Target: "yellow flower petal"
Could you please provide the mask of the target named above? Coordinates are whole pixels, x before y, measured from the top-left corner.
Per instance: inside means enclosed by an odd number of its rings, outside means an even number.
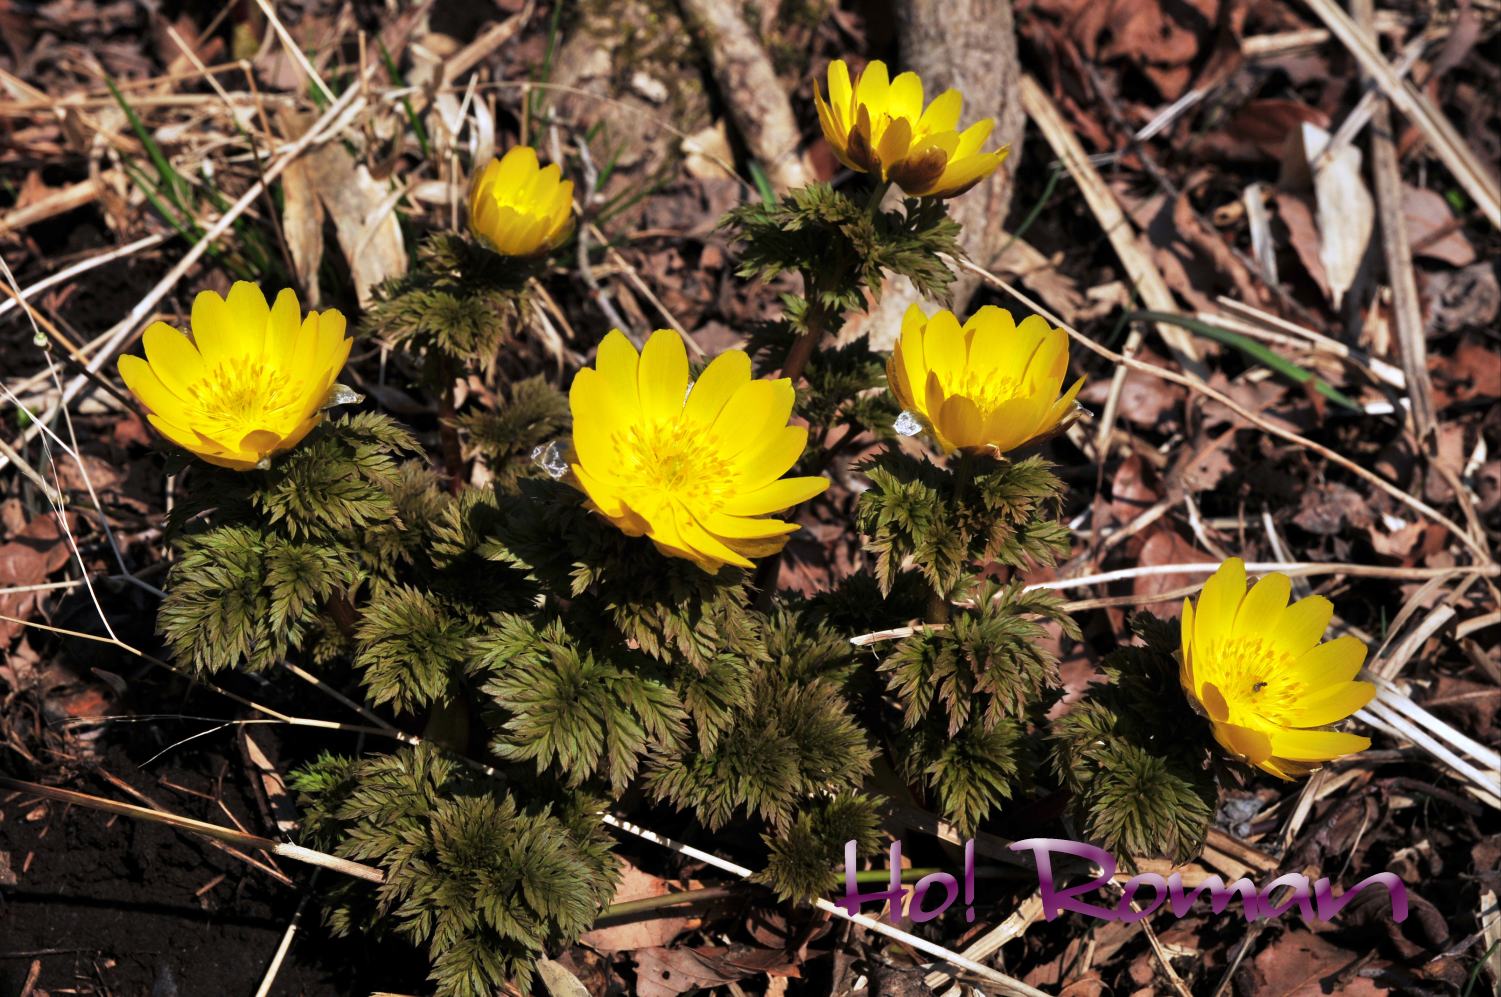
[[[241,330],[224,299],[213,291],[203,290],[195,296],[190,319],[193,341],[208,367],[232,361],[236,358],[251,353],[249,345],[241,336]]]
[[[751,381],[736,391],[713,424],[711,432],[724,458],[733,458],[754,446],[757,442],[786,425],[795,401],[795,390],[787,377],[772,381]]]
[[[867,64],[860,74],[854,88],[855,102],[869,109],[872,117],[887,112],[887,103],[889,88],[889,78],[887,68],[882,61],[876,60]]]
[[[1310,649],[1300,656],[1293,667],[1294,673],[1311,689],[1321,689],[1332,684],[1347,683],[1358,674],[1367,654],[1367,647],[1362,641],[1352,635],[1345,635]]]
[[[1246,580],[1244,562],[1239,558],[1230,558],[1208,579],[1201,593],[1196,607],[1195,624],[1195,642],[1205,646],[1217,641],[1227,640],[1231,635],[1236,613],[1246,594]]]
[[[616,427],[627,425],[627,416],[618,404],[603,377],[596,369],[584,368],[576,374],[569,393],[570,408],[574,414],[573,445],[580,462],[602,481],[611,478],[619,460],[619,451],[614,441]]]
[[[683,346],[683,339],[670,329],[656,329],[641,352],[641,362],[636,370],[636,384],[641,392],[641,415],[646,421],[677,419],[683,409],[683,397],[687,390],[687,350]]]
[[[937,423],[942,434],[957,448],[970,448],[983,446],[985,442],[985,420],[979,408],[968,397],[956,395],[946,398],[937,417]]]
[[[726,540],[761,539],[784,536],[797,531],[800,527],[796,524],[774,519],[733,516],[720,512],[715,512],[704,520],[702,525],[713,534]]]
[[[748,355],[742,350],[732,350],[721,354],[712,361],[694,383],[684,408],[683,419],[687,422],[706,427],[711,426],[735,392],[751,380],[751,363]]]
[[[1026,443],[1035,435],[1045,407],[1049,404],[1046,396],[1014,398],[1002,403],[989,413],[984,432],[985,441],[1002,453],[1016,449]]]
[[[1296,657],[1311,649],[1320,640],[1327,629],[1333,614],[1333,604],[1325,597],[1314,595],[1298,601],[1288,608],[1281,617],[1271,635],[1275,643],[1285,652]]]
[[[907,118],[910,125],[916,125],[920,119],[923,111],[924,91],[922,81],[916,73],[908,71],[900,74],[891,80],[888,95],[888,112],[895,117]]]
[[[127,387],[148,410],[172,422],[186,421],[186,411],[183,400],[167,388],[144,359],[130,355],[124,355],[118,359],[118,369]]]
[[[571,469],[580,486],[602,513],[613,520],[626,517],[628,510],[622,498],[609,483],[597,478],[580,464],[572,464]],[[631,535],[640,536],[644,529],[626,530]],[[576,421],[575,426],[575,446],[577,440],[578,426]]]
[[[243,357],[260,357],[264,348],[267,328],[270,317],[270,308],[265,296],[258,286],[247,281],[238,281],[233,284],[226,299],[226,304],[235,337],[239,344],[237,355]]]
[[[1180,622],[1180,684],[1185,692],[1197,699],[1192,661],[1193,607],[1191,600],[1185,597],[1182,607]]]
[[[1230,708],[1225,697],[1217,685],[1212,682],[1205,682],[1199,689],[1199,699],[1205,707],[1210,719],[1218,723],[1227,721],[1230,714]]]
[[[1286,610],[1292,584],[1286,575],[1274,572],[1256,582],[1239,606],[1232,627],[1232,635],[1239,637],[1253,636],[1271,631]]]
[[[1008,148],[995,152],[963,157],[956,155],[951,157],[942,175],[933,185],[933,190],[928,196],[943,198],[955,197],[967,191],[996,170],[1010,153]]]
[[[828,479],[820,477],[783,478],[762,488],[736,497],[725,503],[721,511],[729,515],[752,516],[768,514],[789,508],[823,493],[829,485]]]
[[[912,133],[909,121],[905,118],[896,118],[885,129],[876,147],[876,154],[884,170],[888,172],[893,164],[900,163],[907,153],[911,142]]]
[[[155,322],[143,333],[143,342],[148,362],[163,384],[179,397],[192,396],[194,385],[204,377],[206,370],[202,356],[186,336],[162,322]]]
[[[629,339],[620,330],[611,330],[601,342],[597,351],[595,368],[603,378],[614,394],[617,402],[633,421],[640,417],[641,410],[637,371],[639,363],[639,356]]]
[[[1371,744],[1368,738],[1343,732],[1311,730],[1277,729],[1269,733],[1273,752],[1276,756],[1297,761],[1324,761],[1365,750]]]
[[[501,159],[494,178],[493,187],[498,190],[520,187],[539,170],[539,162],[536,150],[523,144],[510,148]]]
[[[751,561],[705,530],[690,516],[677,512],[675,516],[678,532],[689,550],[705,561],[726,563],[745,568],[755,567]]]
[[[847,63],[841,59],[835,59],[828,68],[829,98],[831,110],[835,112],[836,122],[842,130],[847,130],[852,122],[851,112],[854,90],[852,85]]]
[[[965,335],[952,312],[943,310],[929,318],[924,331],[924,360],[929,370],[937,374],[944,392],[948,393],[961,382],[968,362],[968,354]]]
[[[1068,419],[1075,406],[1077,397],[1086,380],[1082,375],[1049,409],[1041,421],[1037,431],[1045,433],[1050,432],[1063,421]]]
[[[948,89],[936,97],[921,114],[919,121],[919,130],[928,134],[953,131],[957,128],[962,107],[962,97],[958,90]]]
[[[292,354],[302,323],[302,314],[295,292],[290,289],[283,289],[277,297],[270,311],[265,340],[265,355],[277,362],[286,362]]]
[[[952,159],[961,160],[977,154],[994,128],[994,120],[990,118],[984,118],[960,132],[958,144],[953,154]]]
[[[1228,750],[1253,764],[1260,765],[1272,756],[1272,741],[1267,733],[1235,724],[1216,722],[1212,726],[1216,738]]]
[[[1366,706],[1376,694],[1376,687],[1371,683],[1359,681],[1348,681],[1332,684],[1304,698],[1290,715],[1289,719],[1299,727],[1317,727],[1339,722]]]
[[[807,428],[800,426],[786,426],[779,430],[774,430],[764,442],[746,449],[731,462],[741,471],[743,484],[747,489],[760,487],[785,474],[793,467],[806,449],[808,434]]]

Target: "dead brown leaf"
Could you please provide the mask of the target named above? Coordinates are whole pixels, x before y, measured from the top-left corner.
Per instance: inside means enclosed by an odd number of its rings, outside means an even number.
[[[1210,560],[1209,556],[1196,548],[1194,544],[1172,528],[1160,528],[1153,531],[1142,545],[1138,558],[1138,565],[1147,566],[1204,562]],[[1191,585],[1203,578],[1202,574],[1141,575],[1133,580],[1133,595],[1144,598]],[[1176,618],[1181,611],[1181,601],[1171,601],[1155,604],[1153,612],[1162,617]]]
[[[1306,195],[1280,191],[1273,196],[1278,218],[1286,231],[1289,242],[1305,270],[1326,297],[1330,296],[1329,282],[1320,255],[1320,243],[1318,230],[1314,218],[1312,199]]]
[[[1338,534],[1347,522],[1358,528],[1368,527],[1372,521],[1371,509],[1366,499],[1352,488],[1336,482],[1327,482],[1306,489],[1303,493],[1299,511],[1292,521],[1301,528],[1315,534],[1326,535]]]
[[[1365,977],[1357,975],[1347,979],[1341,973],[1359,958],[1357,954],[1337,947],[1319,936],[1301,931],[1288,931],[1258,954],[1249,968],[1243,971],[1248,986],[1247,993],[1276,994],[1286,997],[1321,997],[1333,993],[1362,997],[1389,992]]]
[[[617,952],[665,946],[678,936],[702,923],[700,918],[669,915],[663,912],[664,916],[650,916],[630,922],[592,930],[581,936],[580,941],[601,952]],[[643,871],[628,862],[623,862],[622,877],[613,900],[614,904],[665,895],[685,888]]]
[[[1463,234],[1461,221],[1455,217],[1444,197],[1436,191],[1404,184],[1402,202],[1403,213],[1409,238],[1414,255],[1442,261],[1457,267],[1464,267],[1476,261],[1476,253],[1468,238]]]
[[[55,515],[50,513],[34,517],[14,539],[0,547],[0,587],[16,587],[40,584],[67,563],[71,555],[69,546]],[[22,592],[0,595],[0,615],[24,620],[29,618],[37,603],[40,593]],[[7,645],[22,628],[22,624],[0,619],[0,647]]]
[[[725,985],[761,973],[796,978],[800,975],[796,965],[789,960],[785,952],[744,946],[690,948],[647,948],[636,951],[634,957],[637,973],[637,994],[641,997],[670,997],[702,988]]]

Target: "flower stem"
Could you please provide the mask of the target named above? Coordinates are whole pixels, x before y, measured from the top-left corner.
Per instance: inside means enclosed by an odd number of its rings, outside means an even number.
[[[964,500],[975,471],[975,458],[970,454],[962,450],[957,453],[951,469],[954,476],[954,482],[951,507],[956,517],[962,517],[964,510]],[[944,624],[950,622],[951,616],[950,604],[945,586],[934,586],[930,593],[926,617],[927,623]],[[958,529],[962,525],[956,521],[951,528]]]
[[[805,292],[809,303],[805,329],[793,343],[782,366],[782,376],[789,378],[795,383],[803,374],[809,361],[820,342],[832,317],[827,311],[817,303],[812,274],[804,273]]]
[[[450,362],[440,362],[440,380],[437,393],[437,400],[440,444],[444,465],[449,475],[451,491],[456,494],[463,488],[463,464],[462,451],[456,424],[457,418],[454,400],[454,384],[457,374]]]

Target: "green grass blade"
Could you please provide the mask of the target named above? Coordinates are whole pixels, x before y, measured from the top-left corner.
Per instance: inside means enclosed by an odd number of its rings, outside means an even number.
[[[187,183],[175,169],[136,113],[112,80],[106,76],[104,81],[127,118],[133,131],[145,150],[159,176],[169,198],[185,215],[193,216],[186,199]]]
[[[1236,349],[1282,376],[1299,384],[1310,384],[1314,390],[1336,404],[1358,413],[1365,411],[1358,403],[1308,370],[1289,360],[1257,341],[1238,333],[1218,327],[1194,318],[1150,311],[1133,311],[1128,317],[1134,320],[1173,324]]]
[[[431,159],[431,149],[428,135],[422,123],[414,110],[409,98],[403,96],[401,100],[406,116],[421,149],[424,159]],[[408,84],[396,65],[384,43],[380,41],[379,48],[383,63],[393,82],[399,87],[405,88]]]
[[[767,175],[764,170],[758,162],[750,160],[748,166],[752,180],[761,196],[764,204],[768,209],[776,206],[776,195]]]

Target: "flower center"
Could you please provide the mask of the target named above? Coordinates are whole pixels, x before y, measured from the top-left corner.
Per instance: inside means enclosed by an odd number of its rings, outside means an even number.
[[[700,516],[719,509],[729,496],[735,475],[729,463],[705,436],[703,428],[686,426],[676,420],[644,426],[633,426],[615,436],[621,452],[621,477],[625,480],[628,497],[635,504],[646,498],[681,503]]]
[[[297,389],[299,385],[278,368],[243,361],[238,363],[218,363],[191,387],[191,401],[196,408],[193,425],[196,430],[226,445],[233,446],[247,433],[257,429],[284,431],[291,429],[305,400]]]
[[[1303,695],[1304,683],[1298,678],[1291,655],[1259,636],[1240,636],[1212,645],[1206,655],[1208,667],[1205,679],[1214,683],[1222,692],[1230,709],[1230,720],[1240,722],[1254,718],[1285,727]]]
[[[1001,404],[1018,397],[1021,384],[1017,378],[988,376],[971,371],[966,371],[963,382],[955,393],[970,398],[982,412],[992,411]]]

